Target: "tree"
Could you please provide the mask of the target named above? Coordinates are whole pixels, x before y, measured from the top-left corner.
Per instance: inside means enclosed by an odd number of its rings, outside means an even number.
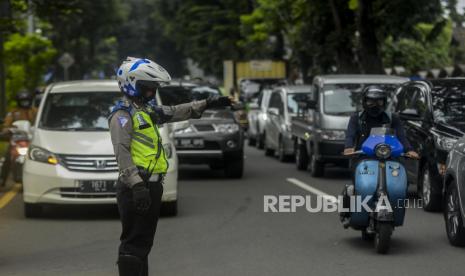
[[[33,90],[44,82],[42,78],[57,52],[49,39],[36,35],[22,35],[17,33],[9,36],[4,46],[5,54],[5,61],[7,70],[7,80],[6,85],[8,98],[11,100],[16,93],[22,89],[26,89],[29,91],[35,91]]]
[[[437,24],[434,32],[430,32],[432,36],[438,34],[444,25],[444,21],[440,20],[442,13],[442,8],[440,0],[350,0],[352,9],[357,10],[357,28],[359,35],[359,55],[361,62],[362,68],[365,73],[384,73],[380,48],[382,44],[388,36],[392,36],[394,41],[404,38],[418,38],[420,34],[415,28],[419,23],[433,23]]]
[[[192,58],[196,63],[208,73],[214,74],[221,77],[222,71],[222,61],[226,59],[239,59],[243,57],[244,53],[237,43],[241,39],[240,26],[240,15],[251,12],[249,0],[212,0],[206,1],[196,0],[174,1],[160,0],[160,13],[163,17],[163,21],[166,28],[166,33],[173,37],[178,49],[183,52],[185,56]]]
[[[395,40],[391,37],[387,38],[383,46],[383,56],[384,64],[389,67],[396,66],[402,66],[406,68],[408,74],[416,74],[416,71],[434,68],[441,68],[451,64],[451,59],[449,55],[450,49],[450,43],[452,35],[452,21],[447,21],[446,26],[444,26],[439,34],[432,37],[431,34],[434,31],[435,25],[422,23],[417,25],[415,29],[419,37],[417,39],[403,38]]]

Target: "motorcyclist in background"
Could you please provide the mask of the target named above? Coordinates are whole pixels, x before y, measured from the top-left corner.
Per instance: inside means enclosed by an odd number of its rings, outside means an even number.
[[[15,155],[13,154],[12,149],[14,149],[14,141],[12,141],[12,128],[14,128],[13,123],[20,120],[28,120],[32,125],[36,117],[37,109],[32,106],[33,100],[33,96],[28,91],[22,90],[17,93],[15,98],[17,106],[7,113],[4,120],[3,124],[3,128],[0,134],[0,140],[10,140],[9,146],[7,152],[5,156],[5,165],[1,167],[0,174],[0,186],[5,186],[7,179],[11,166],[13,160]]]
[[[118,267],[120,276],[131,276],[148,275],[148,256],[152,246],[159,216],[163,189],[163,179],[168,169],[169,164],[164,152],[163,144],[158,129],[158,125],[195,118],[200,118],[205,109],[225,106],[229,106],[233,103],[231,97],[213,96],[205,100],[197,101],[175,106],[164,106],[158,105],[155,98],[157,89],[165,83],[170,82],[171,78],[166,70],[154,62],[147,59],[128,58],[120,67],[117,72],[117,78],[121,91],[124,95],[124,99],[113,108],[109,120],[111,137],[120,173],[117,186],[117,200],[122,226],[121,243],[119,247]]]
[[[37,113],[37,109],[32,106],[33,102],[33,98],[32,94],[28,92],[23,90],[23,91],[18,92],[15,98],[17,106],[9,112],[7,114],[4,120],[4,130],[12,127],[14,122],[21,120],[26,120],[33,124],[35,117]]]
[[[354,113],[350,118],[348,125],[344,151],[343,155],[350,155],[359,150],[366,139],[370,134],[372,128],[383,127],[387,127],[393,129],[395,132],[397,137],[404,147],[407,157],[418,159],[419,155],[414,151],[406,138],[405,132],[400,119],[397,114],[392,114],[386,111],[388,95],[381,87],[372,85],[364,88],[363,91],[362,101],[363,111]],[[343,206],[348,209],[350,202],[350,195],[352,195],[354,190],[353,184],[345,186],[343,193]],[[345,213],[341,213],[341,220],[345,226],[348,226],[348,219],[349,213],[343,212]],[[351,170],[355,168],[357,162],[352,162]]]

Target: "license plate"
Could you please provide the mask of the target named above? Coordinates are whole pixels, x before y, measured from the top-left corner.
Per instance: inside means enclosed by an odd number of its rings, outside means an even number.
[[[78,185],[80,192],[85,193],[112,193],[116,192],[116,181],[112,180],[84,180],[78,182]]]
[[[177,147],[182,148],[203,148],[204,146],[204,141],[201,139],[178,139],[176,142]]]

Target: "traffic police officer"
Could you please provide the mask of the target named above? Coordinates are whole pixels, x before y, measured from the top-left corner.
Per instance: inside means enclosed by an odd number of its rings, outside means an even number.
[[[155,93],[162,84],[169,83],[171,79],[167,71],[153,61],[146,59],[128,58],[120,67],[117,72],[119,86],[124,96],[123,100],[119,101],[113,109],[109,118],[111,137],[120,173],[117,186],[117,200],[122,226],[121,243],[119,247],[118,266],[120,276],[148,275],[148,265],[147,258],[152,246],[160,210],[163,187],[163,176],[167,171],[169,164],[166,157],[157,125],[200,117],[203,111],[207,108],[213,107],[230,106],[232,100],[228,97],[215,96],[204,100],[173,106],[161,106],[156,103]]]

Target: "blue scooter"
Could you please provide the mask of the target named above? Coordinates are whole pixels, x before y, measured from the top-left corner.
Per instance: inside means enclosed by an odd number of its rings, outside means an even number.
[[[351,209],[348,224],[353,229],[362,231],[362,237],[365,241],[374,239],[375,248],[378,253],[385,254],[389,250],[391,237],[394,227],[402,226],[404,221],[405,211],[404,204],[407,199],[407,176],[404,166],[396,160],[404,154],[404,148],[395,135],[393,130],[385,127],[371,129],[370,135],[363,144],[360,151],[356,151],[351,155],[358,156],[363,156],[363,158],[356,166],[354,177],[354,185],[351,189],[347,189],[347,195],[351,197],[352,209],[356,205],[356,210]],[[357,203],[365,202],[365,206],[369,206],[369,210],[362,204],[353,204],[355,198]]]

